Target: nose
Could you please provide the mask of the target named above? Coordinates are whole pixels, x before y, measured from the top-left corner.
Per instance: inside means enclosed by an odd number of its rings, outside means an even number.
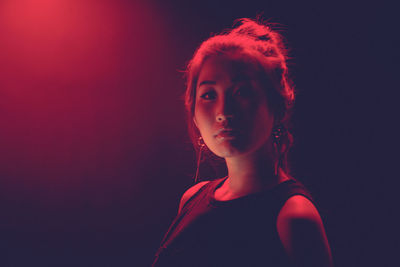
[[[217,110],[216,121],[220,123],[227,122],[233,119],[233,104],[231,99],[227,99],[230,97],[225,97],[225,98],[221,100]]]
[[[227,121],[233,119],[233,115],[228,115],[220,113],[216,116],[216,121],[218,122],[222,122]]]

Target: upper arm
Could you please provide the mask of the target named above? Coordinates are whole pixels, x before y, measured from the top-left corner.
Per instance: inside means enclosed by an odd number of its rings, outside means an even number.
[[[184,205],[199,189],[204,185],[210,181],[203,181],[194,185],[187,190],[186,191],[183,195],[180,201],[178,212],[178,214],[179,214],[181,210]]]
[[[333,266],[331,253],[329,245],[321,218],[313,203],[305,197],[300,195],[295,195],[288,199],[278,214],[277,223],[277,228],[279,236],[284,247],[289,256],[297,266],[325,266],[329,267]]]

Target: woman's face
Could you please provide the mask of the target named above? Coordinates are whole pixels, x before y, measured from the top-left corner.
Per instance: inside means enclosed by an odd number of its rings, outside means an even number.
[[[254,63],[253,63],[244,56],[236,54],[229,55],[213,56],[206,59],[201,68],[196,87],[195,111],[193,120],[205,142],[208,148],[216,155],[224,158],[241,156],[258,150],[270,140],[273,118],[272,114],[268,108],[266,96],[260,80],[257,77],[258,70]]]

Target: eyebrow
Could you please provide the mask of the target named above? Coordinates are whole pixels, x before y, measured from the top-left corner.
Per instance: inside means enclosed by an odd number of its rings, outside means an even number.
[[[202,81],[199,85],[198,87],[202,86],[203,85],[214,85],[217,83],[215,81],[205,80],[206,81]]]
[[[235,77],[232,80],[233,83],[246,82],[250,80],[250,78],[244,75],[239,75]],[[205,80],[201,82],[198,87],[202,86],[203,85],[214,85],[217,83],[214,81],[209,80]]]
[[[251,78],[246,75],[238,75],[236,76],[232,79],[232,81],[233,83],[246,82],[250,80],[250,79]]]

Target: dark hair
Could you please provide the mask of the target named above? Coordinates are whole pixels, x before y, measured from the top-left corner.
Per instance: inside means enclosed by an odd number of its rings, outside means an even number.
[[[235,21],[234,27],[219,34],[217,34],[204,41],[195,52],[193,57],[187,65],[186,74],[186,81],[185,104],[189,134],[192,142],[197,152],[199,151],[198,139],[200,134],[193,121],[195,107],[196,87],[197,81],[203,62],[210,56],[227,54],[233,52],[238,52],[254,60],[259,66],[261,70],[261,77],[262,81],[273,83],[273,87],[265,86],[266,94],[269,107],[273,113],[276,121],[285,129],[284,134],[281,138],[278,149],[278,167],[280,167],[287,173],[289,173],[288,157],[288,152],[293,143],[293,139],[292,135],[289,131],[289,121],[295,96],[293,84],[289,76],[287,64],[288,57],[287,50],[284,46],[282,36],[276,31],[271,29],[272,25],[261,21],[260,19],[254,20],[246,18],[242,18]]]

